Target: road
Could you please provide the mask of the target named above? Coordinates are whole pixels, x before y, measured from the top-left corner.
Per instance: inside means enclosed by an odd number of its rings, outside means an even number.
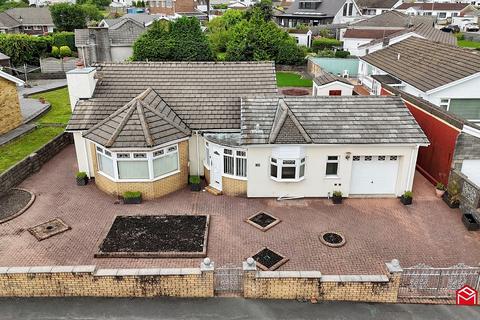
[[[315,304],[293,301],[249,300],[237,298],[187,299],[160,298],[150,299],[62,298],[41,298],[19,299],[4,298],[0,300],[0,319],[44,320],[49,319],[126,319],[132,320],[143,319],[236,319],[332,319],[336,320],[389,319],[401,320],[406,319],[434,319],[443,320],[466,319],[471,320],[480,319],[480,307],[468,307],[437,305],[376,304],[337,302],[327,302]]]

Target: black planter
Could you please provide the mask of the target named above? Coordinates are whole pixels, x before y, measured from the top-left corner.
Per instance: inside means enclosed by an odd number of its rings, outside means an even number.
[[[447,193],[446,191],[442,197],[442,199],[451,209],[459,208],[460,202],[457,200],[452,200],[447,191]]]
[[[410,197],[404,197],[403,194],[400,198],[401,203],[404,205],[411,205],[413,201],[414,200]]]
[[[341,196],[332,196],[332,202],[335,204],[341,204],[343,200],[343,197]]]
[[[467,213],[462,215],[462,221],[466,227],[468,231],[475,231],[480,229],[480,224],[478,223],[473,215],[469,213]]]
[[[76,178],[77,185],[80,186],[84,186],[88,184],[88,177],[83,177],[85,178]]]
[[[193,191],[196,192],[201,191],[201,184],[190,184],[190,188],[192,192]]]
[[[142,196],[138,196],[140,197],[135,197],[123,198],[123,203],[126,204],[141,204],[142,202]]]

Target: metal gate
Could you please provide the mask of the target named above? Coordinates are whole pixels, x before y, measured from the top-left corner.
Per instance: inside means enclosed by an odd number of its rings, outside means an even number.
[[[472,267],[461,264],[446,268],[436,268],[428,266],[424,264],[420,264],[415,266],[407,268],[403,268],[403,273],[401,279],[398,297],[419,298],[449,298],[455,296],[455,291],[466,285],[479,289],[480,279],[480,267]]]
[[[229,264],[215,269],[214,274],[214,288],[216,294],[241,294],[243,291],[243,268],[232,264]]]

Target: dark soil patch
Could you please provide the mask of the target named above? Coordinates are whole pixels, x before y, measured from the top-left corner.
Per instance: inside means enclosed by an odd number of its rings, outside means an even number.
[[[257,263],[261,269],[268,270],[274,270],[287,261],[283,256],[267,248],[264,248],[252,257]]]
[[[180,215],[165,215],[161,216],[118,216],[100,247],[100,256],[105,253],[105,256],[127,257],[142,256],[162,256],[154,254],[163,253],[179,253],[180,257],[184,253],[204,254],[206,254],[206,240],[208,233],[208,216]]]
[[[32,194],[27,191],[19,189],[11,189],[4,195],[0,199],[0,222],[8,220],[16,215],[27,206],[32,198]]]
[[[282,94],[288,96],[303,96],[310,95],[310,94],[309,90],[303,89],[285,89],[281,91]]]
[[[251,221],[256,224],[260,225],[263,229],[264,228],[276,221],[277,221],[277,219],[263,212],[260,212],[253,217],[249,219]]]

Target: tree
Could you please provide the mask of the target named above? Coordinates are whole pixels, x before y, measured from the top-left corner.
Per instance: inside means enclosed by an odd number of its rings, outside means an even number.
[[[205,35],[202,31],[198,19],[193,17],[183,17],[174,21],[157,21],[143,34],[138,38],[134,44],[133,51],[133,60],[168,61],[206,61],[213,60],[213,54],[208,41]]]
[[[74,31],[74,29],[86,28],[87,16],[85,11],[80,5],[74,4],[65,3],[55,4],[56,5],[49,6],[51,13],[53,21],[58,31]]]
[[[208,22],[208,37],[212,48],[214,52],[220,53],[226,51],[226,44],[228,40],[229,36],[229,29],[244,19],[245,17],[244,11],[238,10],[227,10],[223,15],[215,18]]]
[[[97,6],[91,3],[85,3],[87,4],[82,4],[81,7],[85,14],[87,22],[90,21],[101,21],[103,18],[103,16],[97,7]]]

